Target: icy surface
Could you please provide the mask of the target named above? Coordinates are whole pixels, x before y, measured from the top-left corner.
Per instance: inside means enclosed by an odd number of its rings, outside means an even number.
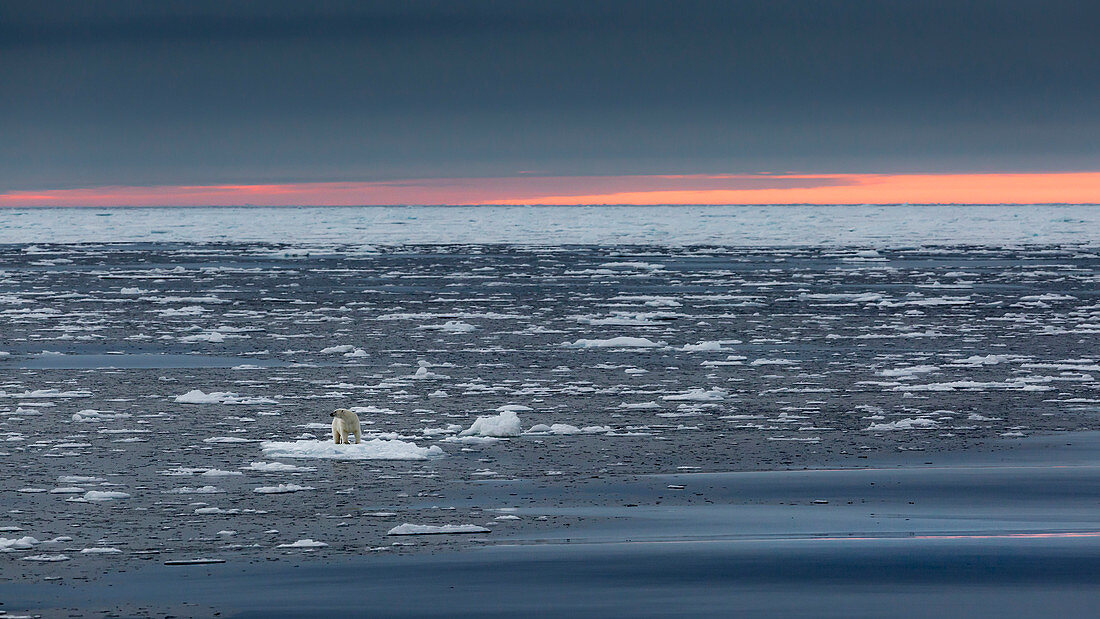
[[[273,259],[299,259],[319,253],[318,244],[472,243],[553,244],[646,244],[679,246],[703,244],[735,246],[866,245],[877,247],[909,247],[922,244],[992,244],[1100,242],[1100,208],[1076,206],[794,206],[606,207],[441,207],[151,208],[0,209],[0,243],[119,242],[148,241],[210,242],[235,241],[278,242],[292,238],[305,245],[297,248],[264,248],[254,253]],[[854,257],[874,261],[878,256],[867,251]],[[647,265],[648,261],[635,260],[633,265]]]
[[[422,525],[406,523],[388,530],[387,535],[399,536],[406,535],[460,534],[481,533],[489,533],[490,529],[476,525],[469,524],[463,525]]]
[[[984,449],[1045,433],[1100,429],[1100,258],[1083,223],[1091,212],[1055,208],[1019,219],[1038,236],[1006,235],[1020,244],[941,245],[906,228],[894,239],[860,227],[867,242],[818,244],[812,236],[782,248],[763,241],[785,233],[775,211],[764,228],[723,229],[723,210],[698,210],[693,217],[717,219],[709,232],[689,224],[681,239],[730,233],[730,244],[680,245],[358,245],[358,238],[402,226],[437,226],[396,208],[405,222],[341,240],[262,243],[139,241],[102,244],[94,236],[117,225],[137,230],[143,217],[90,227],[77,244],[54,244],[49,230],[0,249],[0,360],[0,493],[6,507],[0,530],[6,548],[0,568],[6,578],[71,570],[127,569],[141,561],[236,560],[257,562],[304,553],[280,544],[323,539],[327,555],[362,555],[382,546],[394,554],[498,540],[518,530],[538,535],[575,530],[575,514],[527,512],[519,520],[500,519],[515,485],[534,483],[569,495],[585,480],[616,480],[641,475],[868,465],[876,457],[915,453],[932,461],[942,449]],[[484,535],[397,540],[385,533],[406,521],[432,527],[460,523],[491,529]],[[362,420],[363,444],[333,445],[329,412],[348,407]],[[161,217],[167,236],[213,233],[218,214],[207,231],[179,226]],[[494,499],[466,500],[470,489],[495,485]],[[62,563],[20,561],[25,556],[67,556]],[[965,237],[967,226],[945,226],[939,234]],[[81,553],[95,547],[120,548],[121,554]],[[658,236],[627,224],[622,234]],[[925,211],[934,220],[959,210]],[[374,217],[351,209],[338,217]],[[272,217],[301,217],[291,208]]]
[[[304,440],[288,442],[268,441],[261,444],[265,456],[276,458],[305,458],[351,460],[423,460],[444,455],[443,451],[438,446],[422,447],[410,442],[398,440],[372,439],[360,443],[336,444],[330,441]]]

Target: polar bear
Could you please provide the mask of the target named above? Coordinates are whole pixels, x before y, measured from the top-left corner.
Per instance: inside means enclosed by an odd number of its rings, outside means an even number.
[[[356,444],[361,443],[361,429],[359,419],[355,413],[349,410],[340,408],[333,411],[330,416],[333,418],[332,425],[332,431],[334,443],[339,444],[348,444],[350,435],[354,435]]]

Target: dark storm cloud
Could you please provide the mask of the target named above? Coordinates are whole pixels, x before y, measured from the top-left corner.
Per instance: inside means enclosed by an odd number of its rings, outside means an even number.
[[[554,174],[697,173],[792,170],[842,172],[1100,169],[1100,5],[1093,2],[826,2],[633,2],[354,2],[348,3],[222,2],[6,2],[0,5],[0,190],[87,185],[353,180],[427,176],[510,175],[521,169]]]

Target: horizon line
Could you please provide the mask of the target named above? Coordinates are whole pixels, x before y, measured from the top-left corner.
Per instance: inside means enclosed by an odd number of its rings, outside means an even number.
[[[888,174],[704,174],[580,176],[541,176],[527,175],[486,177],[418,178],[378,181],[312,182],[187,185],[109,185],[62,189],[16,190],[0,193],[0,206],[19,207],[384,206],[550,206],[865,205],[1025,205],[1048,204],[1085,205],[1100,203],[1100,172]]]

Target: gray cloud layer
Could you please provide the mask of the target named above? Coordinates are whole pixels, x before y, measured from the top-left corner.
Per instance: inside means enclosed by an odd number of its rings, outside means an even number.
[[[108,184],[197,184],[227,182],[365,180],[425,176],[508,175],[524,169],[550,174],[694,173],[775,171],[870,172],[1100,169],[1100,4],[1094,2],[779,0],[735,2],[576,2],[545,2],[7,2],[0,4],[0,190]]]

